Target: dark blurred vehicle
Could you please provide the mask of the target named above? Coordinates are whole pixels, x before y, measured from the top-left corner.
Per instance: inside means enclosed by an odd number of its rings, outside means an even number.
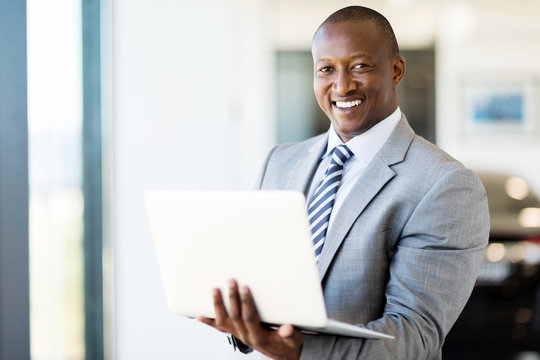
[[[448,360],[489,359],[540,360],[540,202],[527,182],[519,177],[499,174],[478,173],[485,186],[489,203],[491,223],[490,237],[484,260],[473,292],[464,310],[446,340],[443,350],[443,359]]]

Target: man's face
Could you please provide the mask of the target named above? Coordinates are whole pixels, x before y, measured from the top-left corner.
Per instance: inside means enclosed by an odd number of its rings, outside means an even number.
[[[391,114],[397,107],[397,98],[395,88],[403,77],[405,69],[405,60],[402,56],[397,57],[392,55],[382,39],[375,24],[371,21],[362,22],[347,22],[323,25],[315,36],[312,46],[312,52],[314,63],[314,91],[319,105],[331,121],[335,130],[345,143],[353,137],[364,132]]]

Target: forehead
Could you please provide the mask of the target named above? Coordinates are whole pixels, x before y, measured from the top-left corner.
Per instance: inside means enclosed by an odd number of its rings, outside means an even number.
[[[314,37],[312,44],[312,52],[314,60],[325,58],[342,58],[360,54],[370,56],[374,56],[379,55],[384,52],[385,45],[374,21],[348,22],[323,25],[317,32]]]

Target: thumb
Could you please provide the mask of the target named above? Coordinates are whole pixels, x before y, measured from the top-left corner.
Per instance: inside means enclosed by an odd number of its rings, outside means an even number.
[[[286,345],[293,349],[297,349],[302,348],[303,340],[303,335],[299,330],[295,330],[294,326],[290,325],[281,325],[278,330],[278,334],[283,340]]]
[[[293,326],[291,325],[281,325],[278,330],[278,333],[280,337],[285,338],[291,337],[294,333],[295,331]]]

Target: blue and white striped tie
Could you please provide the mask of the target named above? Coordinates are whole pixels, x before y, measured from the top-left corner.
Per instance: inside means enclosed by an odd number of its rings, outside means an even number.
[[[343,165],[353,154],[347,146],[343,144],[335,148],[328,168],[310,201],[308,208],[308,213],[314,248],[317,263],[323,247],[326,237],[330,216],[338,188],[340,184],[343,172]]]

